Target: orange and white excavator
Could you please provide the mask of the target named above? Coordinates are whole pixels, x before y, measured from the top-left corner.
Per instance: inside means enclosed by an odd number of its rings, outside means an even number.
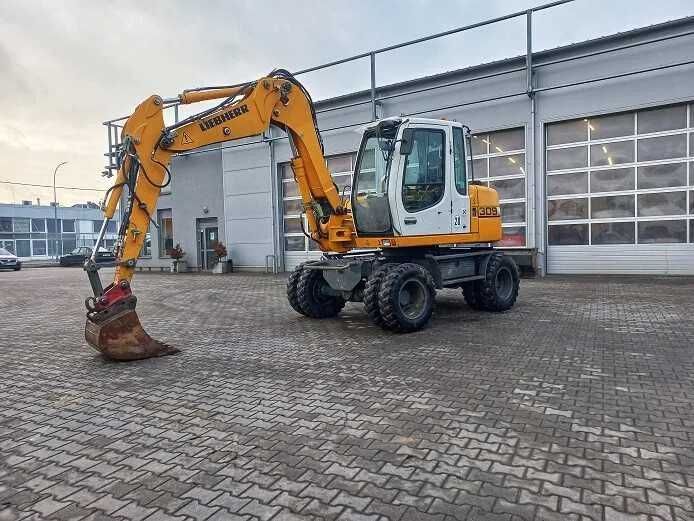
[[[291,165],[301,198],[307,226],[304,232],[324,253],[322,260],[304,263],[289,276],[286,290],[289,303],[296,312],[315,319],[336,316],[348,301],[362,302],[373,323],[396,332],[411,332],[425,327],[432,315],[437,288],[462,288],[467,303],[475,309],[500,312],[512,308],[518,294],[519,274],[514,261],[490,245],[502,238],[501,216],[497,192],[476,182],[465,152],[469,149],[469,129],[460,123],[444,120],[399,117],[376,121],[364,129],[350,191],[339,192],[327,168],[312,99],[298,80],[285,70],[276,70],[259,80],[236,87],[216,87],[187,90],[172,100],[151,95],[136,108],[123,127],[116,182],[108,191],[104,202],[105,217],[94,252],[98,250],[109,220],[113,218],[125,186],[129,196],[116,245],[116,268],[113,282],[103,288],[94,256],[85,265],[94,296],[86,299],[87,315],[85,334],[87,342],[108,358],[118,360],[134,360],[176,353],[178,349],[152,339],[141,326],[130,284],[161,189],[170,181],[169,167],[172,155],[201,147],[262,134],[272,125],[286,131],[293,155]],[[217,99],[222,101],[214,107],[169,126],[164,125],[163,109],[171,105],[193,103]]]

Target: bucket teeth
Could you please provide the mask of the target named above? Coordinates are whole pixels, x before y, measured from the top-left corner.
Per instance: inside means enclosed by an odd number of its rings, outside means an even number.
[[[131,297],[125,301],[101,312],[88,314],[85,326],[85,335],[86,341],[106,358],[121,361],[129,361],[164,356],[177,353],[178,349],[154,339],[147,334],[141,324],[135,310],[136,297]]]

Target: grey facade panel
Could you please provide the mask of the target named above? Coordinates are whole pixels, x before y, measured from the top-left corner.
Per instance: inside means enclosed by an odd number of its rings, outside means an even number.
[[[213,150],[194,154],[174,157],[171,166],[172,176],[169,193],[162,194],[158,202],[157,209],[172,209],[174,244],[179,243],[186,253],[185,259],[189,267],[196,268],[198,264],[198,239],[196,231],[197,219],[218,218],[219,237],[224,237],[224,215],[221,151]],[[170,259],[159,257],[159,232],[154,225],[150,225],[150,231],[152,250],[150,258],[141,258],[137,265],[142,267],[170,267]]]
[[[270,148],[268,142],[241,147],[237,147],[225,150],[222,159],[224,171],[224,198],[226,241],[230,255],[236,267],[241,268],[259,269],[265,266],[267,256],[275,254],[276,247],[274,239],[273,206],[274,198],[270,159]]]

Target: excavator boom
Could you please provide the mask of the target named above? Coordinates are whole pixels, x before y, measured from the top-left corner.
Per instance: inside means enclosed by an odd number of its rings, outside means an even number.
[[[350,215],[327,169],[311,99],[301,84],[287,71],[278,70],[255,82],[236,87],[213,88],[185,91],[174,100],[165,100],[155,95],[144,100],[127,120],[122,131],[122,145],[118,159],[119,168],[114,185],[108,190],[104,203],[105,220],[98,240],[100,244],[108,221],[113,218],[126,186],[128,199],[116,247],[117,264],[113,281],[106,288],[102,286],[95,257],[89,258],[85,264],[94,295],[86,300],[87,314],[85,336],[88,343],[108,358],[116,360],[133,360],[173,354],[177,349],[152,339],[144,330],[135,311],[137,299],[132,293],[130,284],[161,189],[171,181],[169,167],[172,155],[205,146],[262,134],[272,125],[287,131],[294,154],[292,165],[305,211],[311,237],[325,251],[347,251],[353,247],[354,230]],[[196,103],[216,99],[222,100],[217,106],[168,127],[164,124],[163,110],[167,105]]]
[[[133,360],[173,354],[177,349],[151,338],[142,327],[135,309],[137,301],[131,290],[131,281],[162,188],[171,181],[169,166],[173,155],[209,145],[265,134],[271,125],[286,132],[292,152],[291,165],[300,195],[307,235],[324,253],[323,260],[303,263],[288,279],[287,297],[292,309],[309,318],[325,318],[337,315],[347,301],[362,302],[373,323],[395,332],[411,332],[425,327],[432,315],[436,289],[462,287],[468,303],[477,309],[502,313],[512,307],[518,294],[518,270],[513,260],[489,246],[503,237],[498,192],[475,181],[471,165],[468,173],[469,128],[465,145],[465,126],[455,121],[403,117],[385,118],[370,125],[364,130],[354,170],[350,195],[341,195],[328,170],[311,97],[288,71],[278,70],[254,82],[238,86],[189,90],[168,101],[153,95],[141,103],[124,124],[116,181],[107,193],[104,208],[105,218],[95,252],[126,188],[127,201],[116,247],[117,260],[114,280],[103,288],[94,256],[84,264],[95,296],[86,299],[87,315],[85,334],[88,343],[109,359]],[[173,104],[187,104],[221,99],[218,105],[167,127],[164,123],[163,109]]]

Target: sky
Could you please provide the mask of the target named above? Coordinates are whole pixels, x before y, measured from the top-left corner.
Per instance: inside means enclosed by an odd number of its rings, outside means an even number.
[[[330,0],[264,1],[250,0],[193,2],[177,0],[62,1],[0,0],[0,202],[53,201],[52,189],[10,185],[1,181],[51,185],[56,164],[67,161],[57,172],[57,185],[104,190],[112,183],[100,175],[105,164],[106,141],[105,120],[129,114],[138,103],[154,93],[170,98],[184,89],[205,85],[231,84],[254,79],[279,66],[292,71],[547,3],[530,0]],[[578,0],[534,15],[534,50],[545,49],[693,15],[694,3],[690,0]],[[519,18],[380,55],[377,59],[377,84],[387,84],[525,53],[525,21]],[[369,60],[364,60],[299,77],[317,100],[369,87]],[[101,200],[104,192],[58,189],[58,200],[62,205]]]

